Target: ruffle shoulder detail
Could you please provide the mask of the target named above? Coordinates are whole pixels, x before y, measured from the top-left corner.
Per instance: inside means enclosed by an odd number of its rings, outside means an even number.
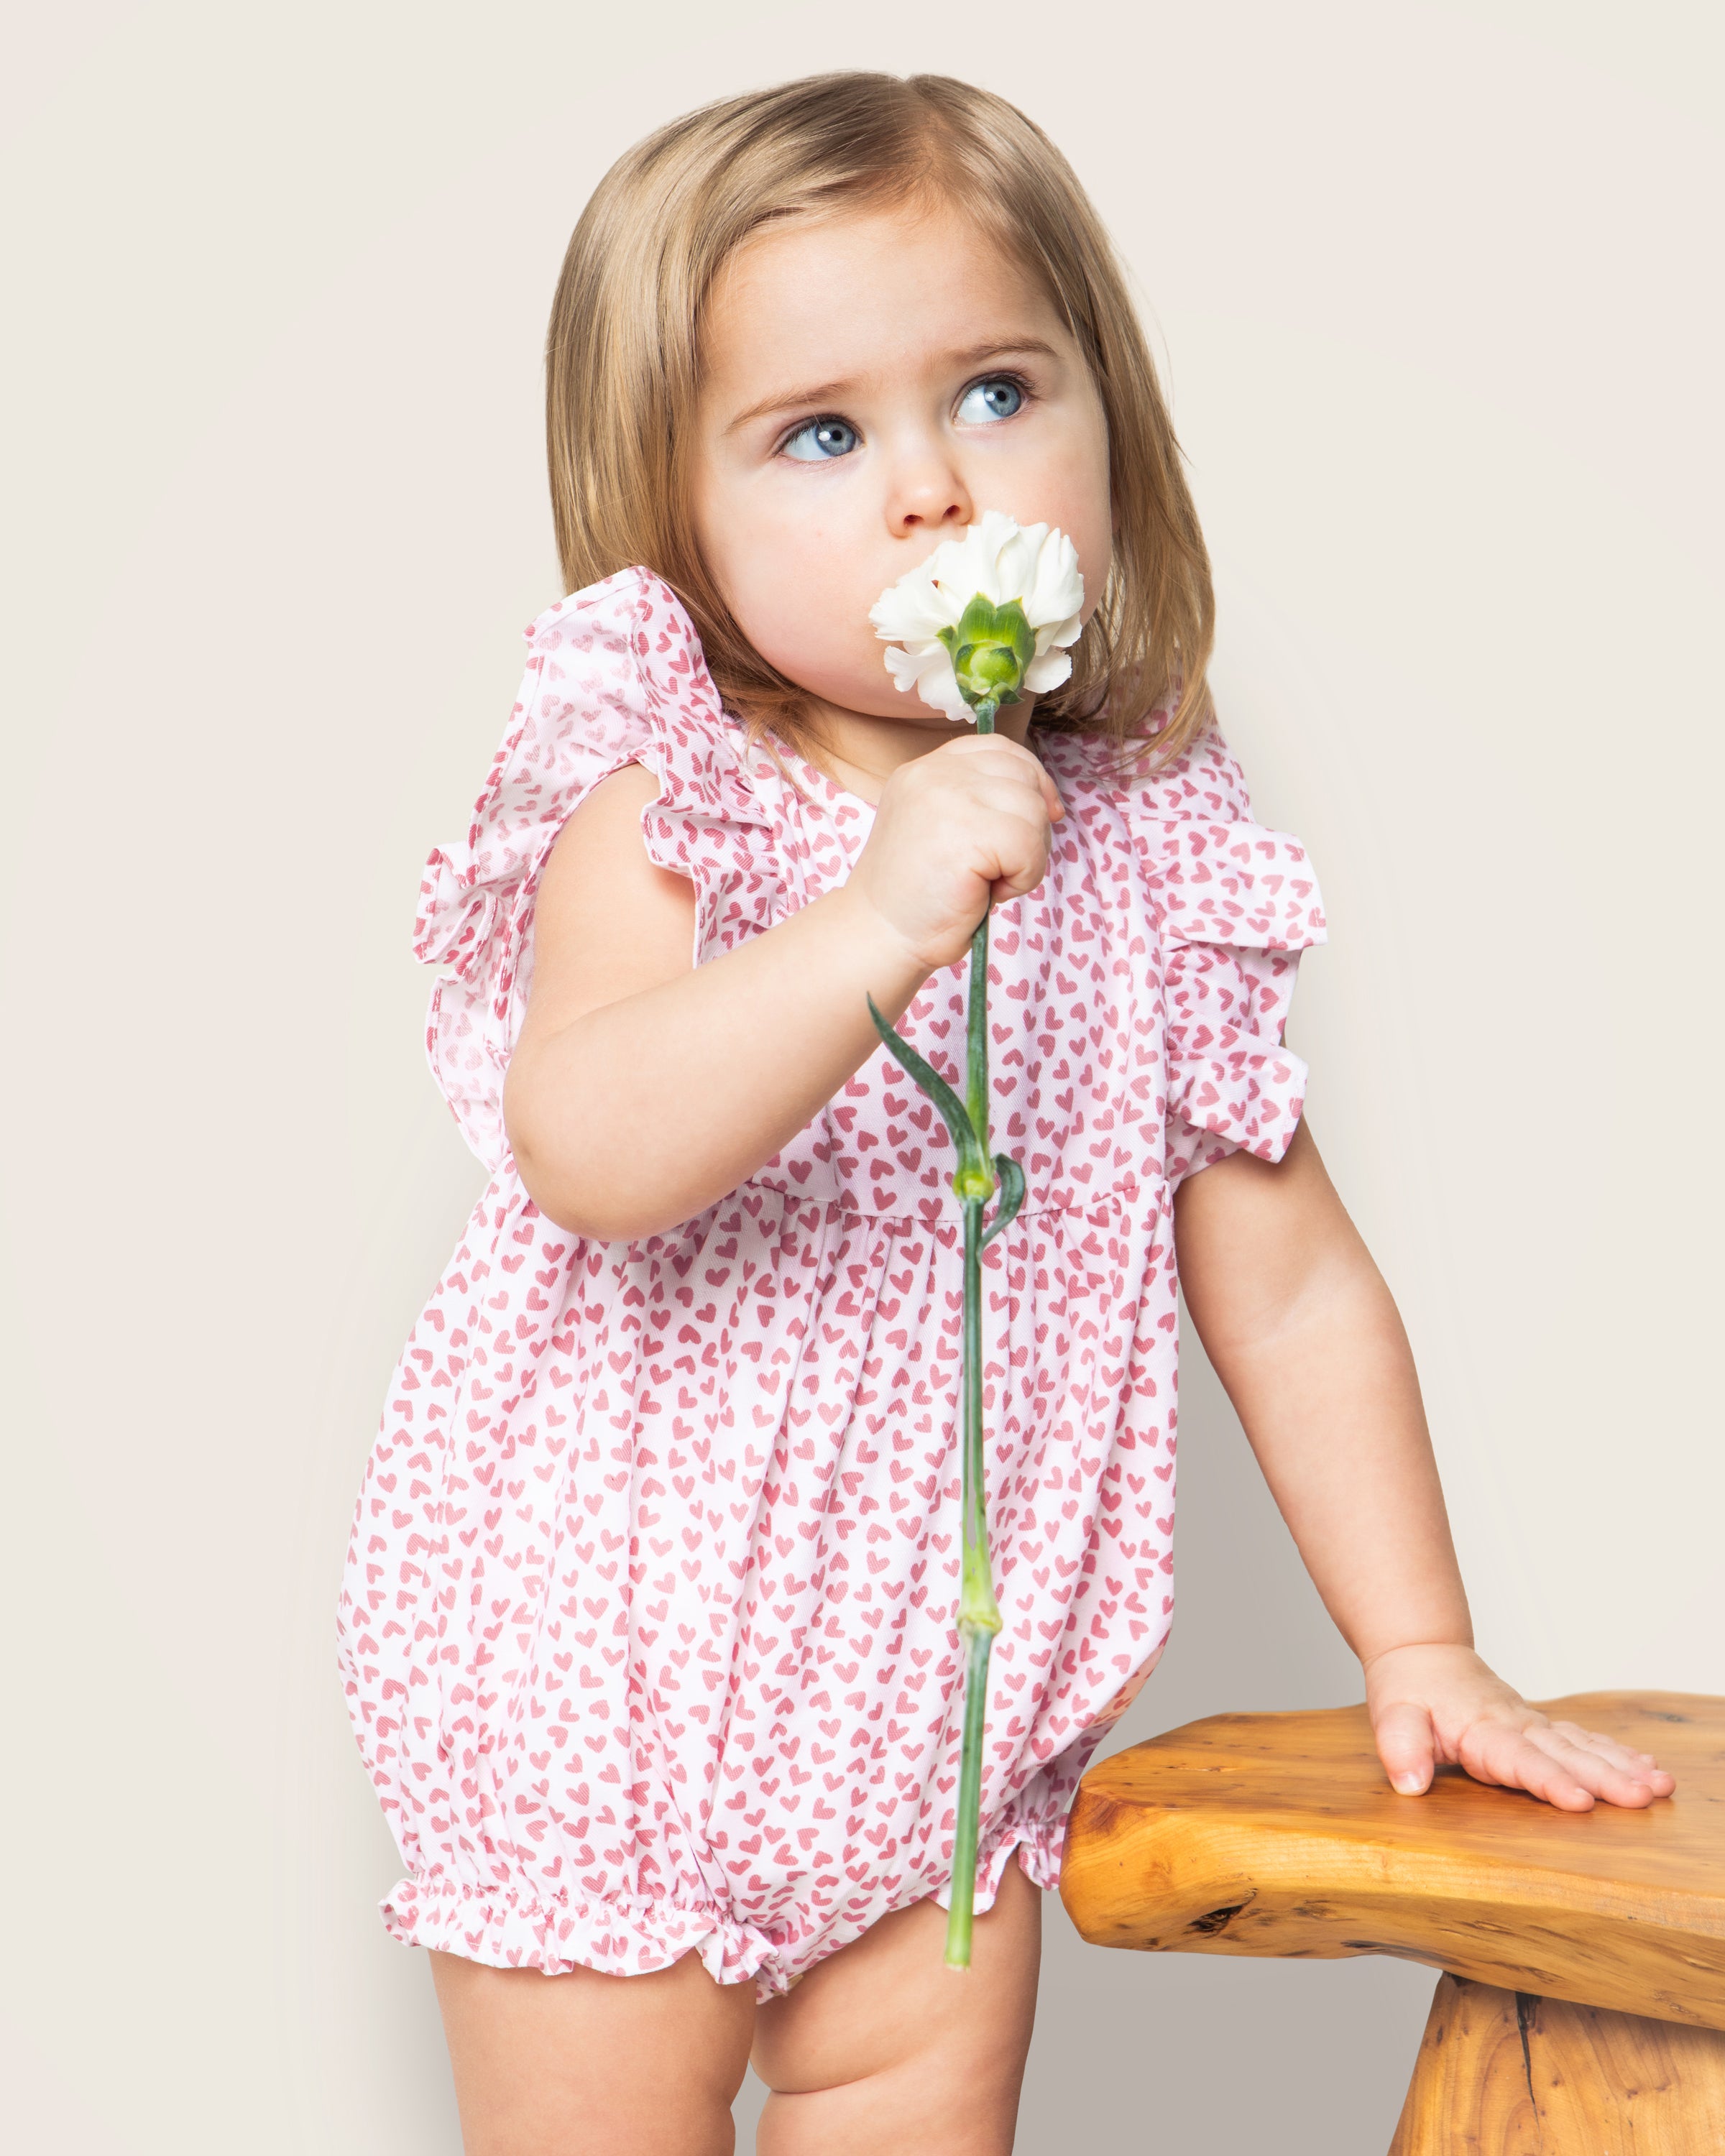
[[[770,814],[748,779],[743,728],[725,714],[688,615],[669,587],[645,568],[624,570],[560,601],[529,625],[526,670],[465,839],[433,848],[423,878],[412,948],[420,961],[452,968],[433,991],[426,1047],[433,1072],[473,1150],[494,1173],[509,1151],[502,1116],[502,1085],[531,987],[532,920],[539,876],[567,817],[602,780],[632,762],[652,770],[661,790],[641,816],[649,857],[692,881],[697,899],[694,963],[770,924],[782,911],[783,886]]]
[[[1296,839],[1255,823],[1241,769],[1214,726],[1168,765],[1153,771],[1128,796],[1130,811],[1141,825],[1149,881],[1163,940],[1168,1078],[1167,1163],[1169,1184],[1239,1148],[1271,1163],[1283,1158],[1303,1111],[1308,1066],[1281,1044],[1301,951],[1327,940],[1320,890],[1306,851]]]

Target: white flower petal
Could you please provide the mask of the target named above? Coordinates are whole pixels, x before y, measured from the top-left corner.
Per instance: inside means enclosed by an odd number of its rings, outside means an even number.
[[[911,651],[890,647],[884,658],[897,688],[902,692],[914,689],[922,701],[943,712],[950,719],[961,721],[968,716],[968,710],[959,691],[950,660],[943,645],[936,643],[921,644]]]
[[[931,565],[944,598],[956,608],[952,619],[955,624],[966,604],[980,592],[998,604],[995,547],[989,543],[986,527],[972,526],[961,539],[946,542],[931,558]]]
[[[1049,535],[1039,550],[1032,586],[1025,598],[1025,613],[1032,626],[1038,629],[1051,624],[1060,623],[1079,613],[1083,603],[1083,583],[1075,547],[1068,537],[1057,531]]]
[[[1039,695],[1054,688],[1070,677],[1072,661],[1065,650],[1057,650],[1033,659],[1024,673],[1024,686],[1031,694]]]
[[[891,646],[885,654],[886,664],[896,687],[901,691],[907,691],[916,685],[924,662],[917,654],[897,646]]]
[[[889,641],[909,643],[925,642],[934,637],[941,628],[955,626],[962,611],[962,603],[955,606],[935,583],[931,572],[934,557],[931,557],[883,593],[870,612],[878,635]]]
[[[1048,526],[1031,523],[1028,531],[1010,526],[1003,536],[996,562],[996,607],[1007,599],[1019,599],[1024,605],[1024,619],[1035,629],[1035,614],[1030,612],[1030,596],[1037,582],[1037,559]]]
[[[904,650],[888,649],[885,661],[901,689],[914,685],[921,700],[958,721],[969,716],[938,632],[956,627],[967,604],[979,594],[996,607],[1019,600],[1035,638],[1036,653],[1024,684],[1034,694],[1068,678],[1070,660],[1053,657],[1055,649],[1074,642],[1079,633],[1084,587],[1075,547],[1066,536],[1043,523],[1023,527],[1003,511],[990,509],[961,536],[947,540],[880,595],[869,613],[879,638]]]
[[[937,647],[925,658],[916,679],[916,690],[921,700],[956,723],[968,722],[973,714],[960,691],[952,664],[943,647]]]
[[[1036,632],[1037,655],[1041,655],[1055,647],[1068,645],[1076,641],[1081,632],[1081,617],[1076,613],[1065,621],[1052,623]]]

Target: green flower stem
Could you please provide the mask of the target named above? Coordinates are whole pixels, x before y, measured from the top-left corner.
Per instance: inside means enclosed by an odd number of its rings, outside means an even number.
[[[961,1970],[970,1964],[988,1666],[993,1640],[1003,1625],[993,1584],[987,1531],[983,1394],[982,1250],[1011,1224],[1026,1195],[1023,1168],[1009,1155],[990,1156],[988,1149],[988,913],[973,936],[967,1008],[965,1098],[886,1020],[870,995],[870,1014],[883,1043],[939,1111],[958,1154],[952,1186],[962,1205],[964,1227],[963,1303],[961,1578],[957,1629],[965,1658],[965,1686],[946,1964]],[[991,733],[1000,695],[980,693],[973,705],[978,732]],[[1029,634],[1015,603],[1009,609],[989,609],[989,624],[1003,620],[1022,644]],[[993,1220],[984,1229],[983,1209],[999,1193]],[[1015,689],[1007,688],[1004,701],[1019,701]]]
[[[983,1417],[982,1285],[983,1200],[972,1198],[964,1201],[962,1553],[961,1588],[957,1627],[966,1660],[963,1720],[948,1926],[944,1958],[947,1967],[969,1968],[981,1788],[982,1748],[988,1695],[988,1674],[993,1637],[1002,1624],[993,1584],[987,1532]]]
[[[989,1150],[987,985],[988,964],[988,917],[986,912],[972,938],[967,1010],[967,1105],[984,1161],[991,1158]]]
[[[967,1073],[966,1104],[988,1180],[985,1186],[974,1194],[985,1200],[993,1192],[993,1178],[987,1166],[990,1160],[988,1009],[988,911],[987,908],[972,938],[967,1004]],[[987,699],[974,706],[977,733],[992,734],[997,706]],[[973,1194],[954,1184],[963,1199]]]
[[[963,1719],[946,1962],[950,1968],[968,1969],[970,1964],[988,1675],[993,1639],[1002,1622],[993,1589],[987,1532],[982,1324],[982,1208],[995,1186],[991,1174],[989,1189],[963,1196],[962,1537],[961,1589],[957,1628],[966,1661]],[[988,916],[986,911],[973,937],[967,1014],[967,1107],[983,1163],[989,1162],[988,1022]],[[975,706],[978,732],[992,732],[996,706],[987,700]]]

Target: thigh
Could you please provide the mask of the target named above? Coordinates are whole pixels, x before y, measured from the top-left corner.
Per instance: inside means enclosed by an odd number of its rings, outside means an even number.
[[[746,2070],[755,2010],[753,1982],[720,1987],[692,1952],[664,1971],[619,1977],[581,1969],[552,1978],[531,1969],[490,1968],[437,1950],[428,1950],[454,2071],[465,2156],[731,2156],[735,2144],[730,2108]]]
[[[1014,1858],[1008,1864],[994,1907],[974,1920],[972,1966],[967,1973],[948,1969],[942,1960],[947,1913],[931,1898],[883,1918],[860,1938],[819,1964],[791,1992],[760,2007],[756,2018],[753,2066],[772,2092],[757,2143],[762,2156],[855,2156],[891,2150],[893,2156],[1004,2156],[1009,2151],[1034,2016],[1040,1951],[1041,1894]]]

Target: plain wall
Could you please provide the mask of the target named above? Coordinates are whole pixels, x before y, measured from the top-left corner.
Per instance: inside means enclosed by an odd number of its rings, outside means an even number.
[[[1218,702],[1265,820],[1306,839],[1324,884],[1333,941],[1307,958],[1289,1038],[1312,1063],[1312,1126],[1407,1316],[1486,1653],[1532,1696],[1637,1683],[1721,1692],[1719,560],[1718,13],[1699,4],[1172,4],[826,8],[161,4],[34,10],[15,28],[3,159],[11,249],[5,895],[8,1214],[5,2109],[17,2144],[76,2156],[437,2156],[459,2143],[425,1959],[387,1939],[374,1907],[400,1868],[351,1738],[334,1664],[333,1612],[350,1512],[393,1359],[481,1184],[421,1060],[426,976],[407,952],[421,860],[465,821],[519,679],[521,625],[560,594],[542,471],[540,350],[561,249],[592,183],[649,126],[713,95],[834,64],[953,71],[1012,95],[1068,150],[1137,273],[1218,570]],[[1381,1959],[1302,1966],[1087,1949],[1050,1898],[1048,1965],[1019,2148],[1373,2156],[1387,2144],[1430,1989],[1430,1973]],[[1190,1346],[1174,1644],[1117,1741],[1220,1709],[1332,1704],[1360,1692],[1219,1393]]]

